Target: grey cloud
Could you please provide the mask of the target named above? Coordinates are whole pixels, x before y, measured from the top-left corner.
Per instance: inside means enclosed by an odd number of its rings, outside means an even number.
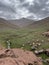
[[[0,11],[3,11],[1,12],[0,12],[0,16],[1,16],[5,17],[9,19],[16,18],[22,18],[23,17],[35,19],[39,19],[44,17],[49,16],[49,0],[2,0],[4,1],[0,0]],[[30,3],[31,3],[31,4],[30,5]]]
[[[39,2],[34,1],[34,7],[32,4],[28,9],[29,11],[36,14],[37,18],[40,18],[45,17],[49,15],[49,12],[47,7],[49,7],[49,3],[47,6],[46,3],[48,0],[38,0]],[[42,8],[46,8],[45,9],[43,12]]]
[[[0,11],[3,11],[0,13],[0,17],[3,17],[8,19],[13,18],[15,18],[16,10],[15,12],[15,8],[14,10],[13,7],[8,5],[8,4],[1,2],[0,3]]]
[[[33,2],[34,4],[33,5],[29,5],[29,4],[24,2],[22,5],[24,7],[27,9],[28,9],[29,13],[33,13],[38,17],[36,18],[40,18],[45,17],[49,15],[49,7],[48,9],[49,5],[49,4],[45,4],[49,2],[49,0],[34,0]],[[32,15],[28,17],[33,18],[37,19],[33,16],[35,15]],[[45,8],[45,10],[41,10],[44,8]]]
[[[10,6],[2,3],[0,1],[0,10],[12,12],[14,13],[16,11],[13,9],[14,8]]]

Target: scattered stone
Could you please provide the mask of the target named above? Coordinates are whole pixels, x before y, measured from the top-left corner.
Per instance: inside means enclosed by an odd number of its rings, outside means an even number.
[[[31,48],[31,51],[36,50],[36,49],[33,45]]]
[[[33,44],[34,45],[35,45],[34,41]]]
[[[35,51],[35,55],[36,53],[37,55],[43,53],[44,53],[46,52],[42,49],[43,50]]]
[[[48,57],[49,55],[49,49],[46,49],[46,53]]]
[[[36,46],[34,47],[38,48],[38,45],[37,44],[33,46]]]
[[[23,44],[22,46],[24,47],[26,45]]]
[[[49,64],[49,59],[47,59],[46,60]]]
[[[39,39],[35,40],[38,42],[39,42]]]
[[[29,45],[32,46],[31,42]]]
[[[49,37],[49,31],[45,32],[41,34],[47,37]]]
[[[30,41],[26,42],[29,44],[30,44]]]
[[[47,41],[49,42],[49,37]]]
[[[10,49],[11,48],[11,44],[10,40],[5,41],[7,42],[7,49]]]
[[[38,46],[41,46],[41,43],[38,43]]]
[[[41,40],[42,44],[44,41],[45,40]]]

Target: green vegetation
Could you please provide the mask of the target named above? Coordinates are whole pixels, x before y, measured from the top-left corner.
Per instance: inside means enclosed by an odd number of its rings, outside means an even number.
[[[46,54],[43,53],[38,56],[42,57],[43,61],[44,60],[49,58]]]
[[[32,29],[28,28],[24,29],[26,28],[20,29],[16,29],[10,30],[12,29],[8,30],[3,30],[1,31],[0,29],[0,44],[1,44],[6,47],[6,40],[9,39],[10,40],[12,44],[11,48],[21,48],[24,43],[24,49],[26,49],[30,50],[30,48],[31,46],[27,44],[29,40],[30,43],[36,42],[36,40],[39,40],[41,44],[40,48],[37,49],[48,48],[49,48],[49,45],[48,38],[43,36],[42,35],[43,32],[48,30],[48,27],[41,27],[43,26],[36,28],[33,29],[31,28]],[[44,42],[42,44],[41,41],[44,40]]]

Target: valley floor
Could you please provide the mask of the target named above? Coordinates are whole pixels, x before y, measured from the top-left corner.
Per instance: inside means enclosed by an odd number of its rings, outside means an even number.
[[[7,47],[7,45],[6,41],[9,40],[10,40],[11,44],[11,48],[19,48],[23,47],[24,49],[30,50],[31,48],[31,44],[32,46],[34,42],[34,44],[40,43],[42,45],[37,49],[48,48],[49,48],[49,43],[48,39],[49,39],[48,37],[42,36],[42,32],[43,34],[46,30],[47,32],[47,28],[39,28],[33,29],[25,28],[27,29],[23,28],[25,29],[16,29],[4,30],[0,30],[0,44],[4,46],[5,47]],[[29,43],[30,43],[30,44],[29,45]],[[24,44],[24,47],[23,46]]]

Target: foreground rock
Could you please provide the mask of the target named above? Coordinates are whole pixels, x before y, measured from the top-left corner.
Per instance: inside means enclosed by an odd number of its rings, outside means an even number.
[[[0,65],[43,65],[41,60],[37,57],[36,58],[35,54],[29,51],[27,51],[20,49],[13,49],[7,50],[9,49],[3,49],[5,50],[0,50]]]

